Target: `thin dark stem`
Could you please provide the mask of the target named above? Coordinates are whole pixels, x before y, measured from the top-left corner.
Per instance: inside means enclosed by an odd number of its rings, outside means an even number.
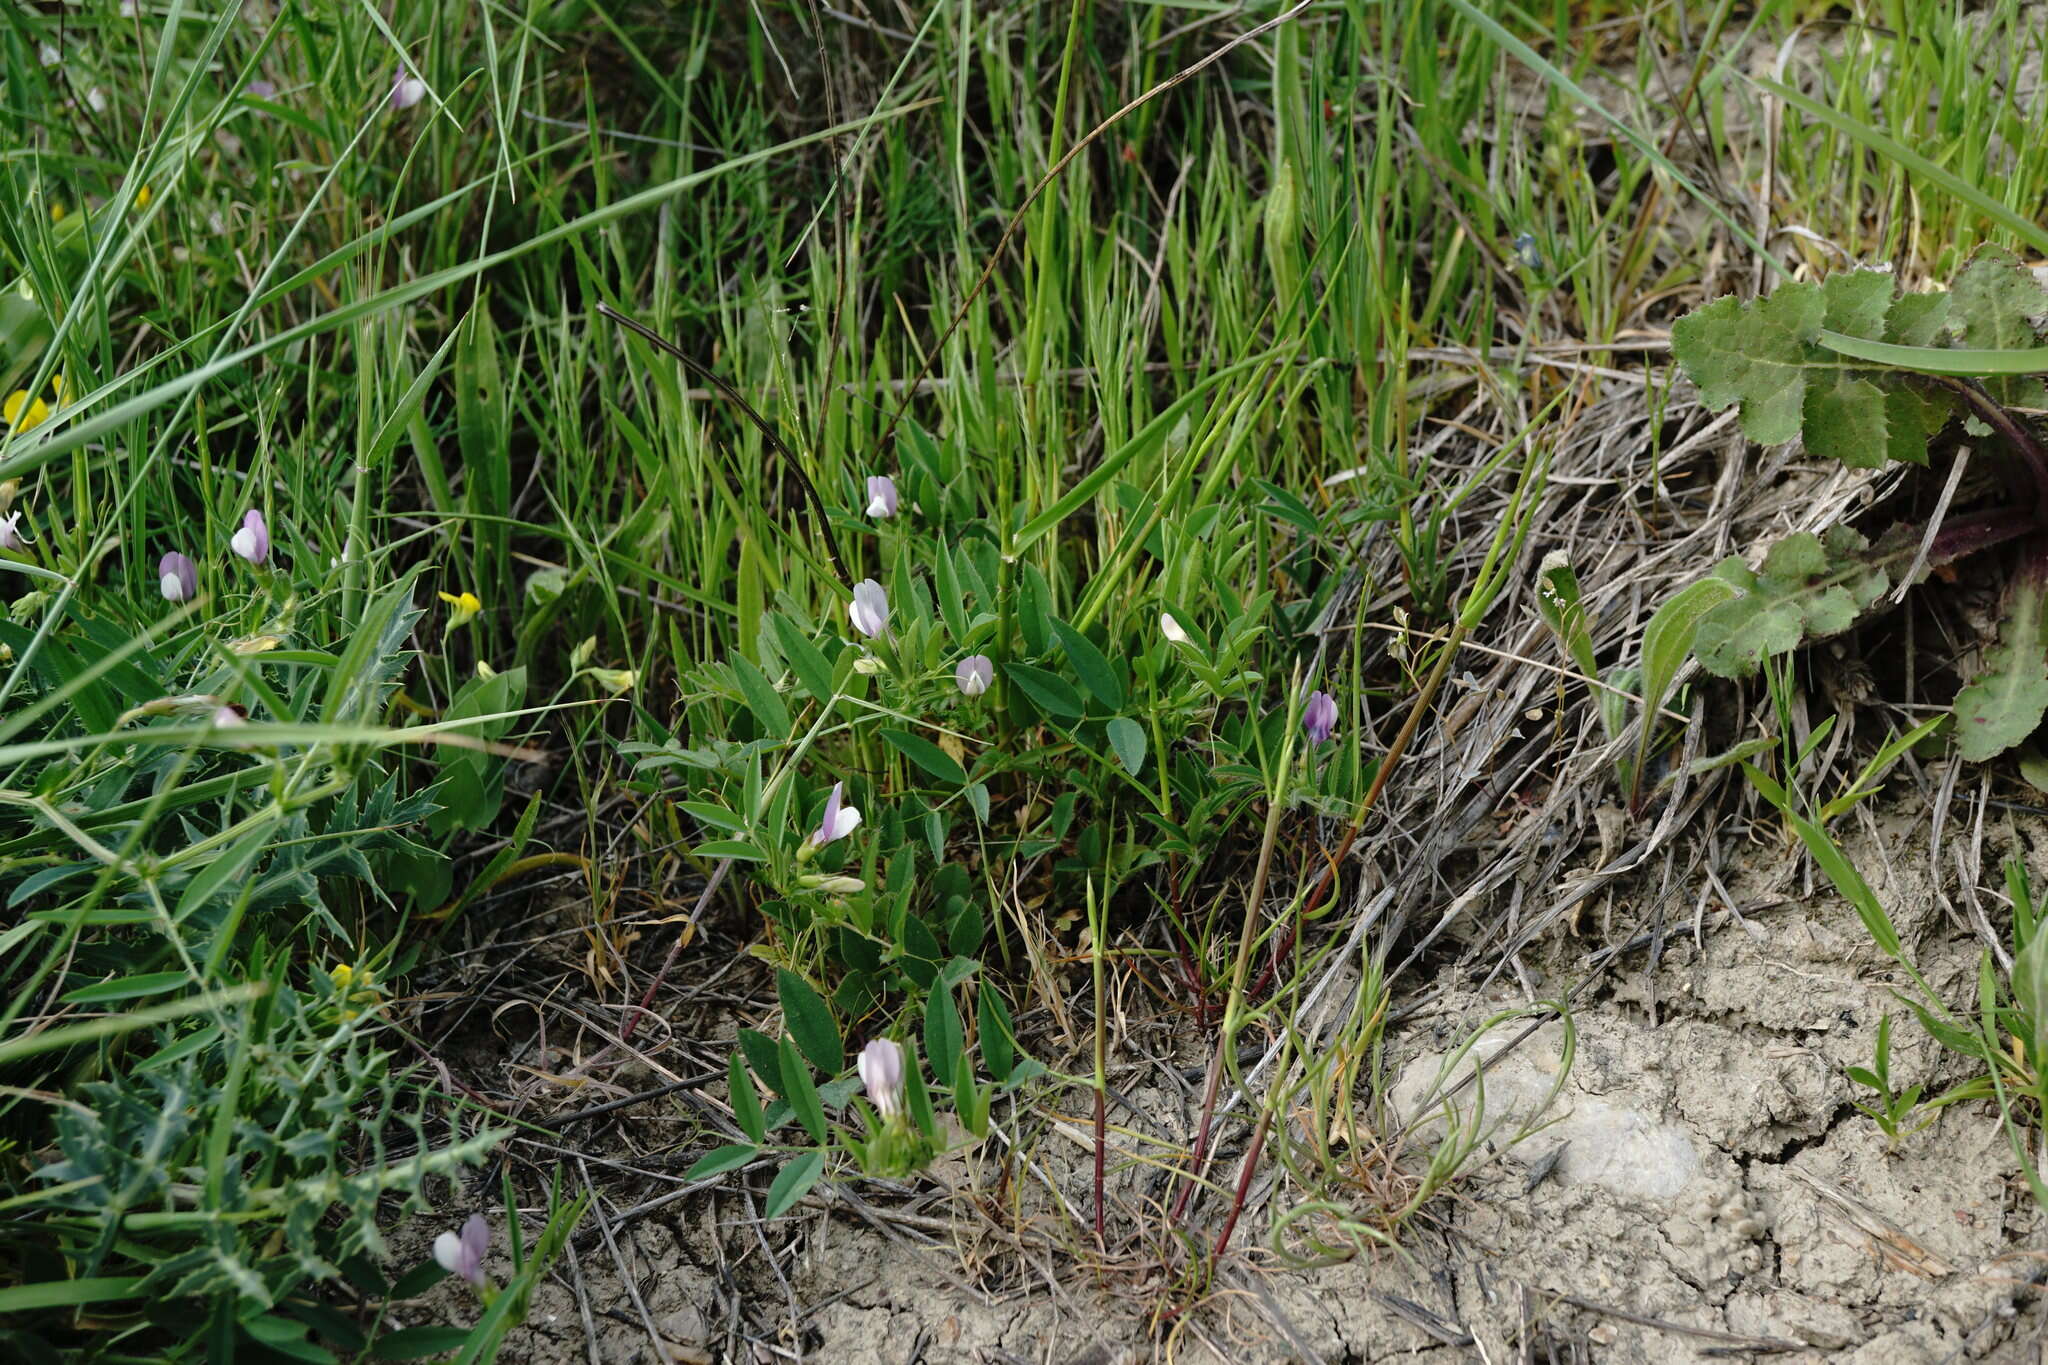
[[[1232,1204],[1214,1247],[1211,1262],[1211,1266],[1219,1266],[1247,1198],[1249,1187],[1269,1129],[1272,1111],[1270,1106],[1262,1109],[1250,1144],[1247,1149],[1239,1179],[1236,1185]]]
[[[2048,522],[2048,451],[2023,422],[1988,394],[1977,381],[1953,376],[1927,375],[1925,379],[1950,391],[1962,398],[1978,418],[1994,429],[2027,462],[2034,479],[2036,518]]]
[[[644,324],[601,301],[595,308],[598,313],[624,327],[672,357],[734,404],[760,431],[785,468],[794,476],[809,501],[817,527],[834,570],[849,588],[854,581],[841,558],[823,500],[794,452],[775,428],[726,380]]]

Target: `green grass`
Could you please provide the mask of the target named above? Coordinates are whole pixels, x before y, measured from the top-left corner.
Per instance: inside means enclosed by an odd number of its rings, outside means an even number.
[[[1293,724],[1308,685],[1338,697],[1340,735],[1391,734],[1454,660],[1437,644],[1395,669],[1355,629],[1313,633],[1369,538],[1393,538],[1398,575],[1351,586],[1426,631],[1472,630],[1547,544],[1519,515],[1580,410],[1572,372],[1515,362],[1561,340],[1589,365],[1639,365],[1630,343],[1753,268],[1745,245],[1768,155],[1758,63],[1810,19],[1831,41],[1797,46],[1786,77],[1836,116],[1789,118],[1772,160],[1770,222],[1821,236],[1770,239],[1787,267],[1881,259],[1937,279],[2044,198],[2048,136],[2000,90],[2040,33],[2017,3],[1972,20],[1900,0],[1843,25],[1795,3],[1743,18],[1628,6],[1325,2],[1111,124],[993,249],[1051,165],[1118,109],[1260,21],[1193,4],[932,6],[910,36],[787,4],[687,6],[572,0],[484,10],[437,0],[382,13],[345,3],[205,8],[93,3],[5,19],[0,391],[64,392],[52,419],[0,442],[0,511],[26,514],[0,634],[0,1193],[16,1347],[129,1357],[363,1349],[376,1306],[424,1287],[383,1256],[406,1211],[470,1207],[449,1174],[499,1141],[499,1122],[422,1065],[448,1016],[407,987],[566,863],[591,956],[586,1001],[623,1027],[675,930],[632,935],[729,856],[738,937],[805,1038],[742,1040],[728,1160],[787,1159],[777,1199],[896,1157],[835,1141],[864,1127],[842,1062],[867,1038],[892,1033],[927,1064],[909,1124],[956,1110],[970,1129],[1098,1080],[1092,1061],[1017,1056],[1094,1009],[1106,972],[1134,973],[1186,1017],[1291,1039],[1257,1115],[1371,1090],[1390,982],[1373,941],[1337,1054],[1318,1056],[1293,1013],[1349,935],[1312,880],[1382,772],[1358,743],[1305,753]],[[788,438],[848,570],[887,588],[895,629],[864,673],[825,536],[798,477],[730,403],[595,310],[632,315],[719,373]],[[1300,1208],[1362,1199],[1342,1157],[1284,1144]],[[818,851],[805,844],[835,781],[867,817],[856,836]],[[267,515],[275,557],[259,571],[226,549],[248,507]],[[1243,888],[1269,860],[1290,913],[1244,925]],[[198,561],[200,599],[166,604],[156,563],[173,549]],[[1303,913],[1302,948],[1258,1002],[1246,983]],[[1111,940],[1094,964],[1058,916],[1086,904]],[[969,652],[995,658],[997,685],[963,700],[952,669]],[[523,1296],[506,1294],[465,1342],[488,1356]],[[896,477],[906,515],[862,517],[872,474]],[[1449,388],[1417,351],[1491,354]],[[1213,1184],[1191,1200],[1207,1248],[1232,1199]],[[430,94],[394,111],[395,38]],[[1680,127],[1665,74],[1706,51]],[[1386,1237],[1414,1204],[1336,1220]],[[537,1255],[552,1256],[579,1209],[563,1194]],[[1941,175],[1906,170],[1877,135],[1907,144]],[[483,605],[459,625],[439,593]]]

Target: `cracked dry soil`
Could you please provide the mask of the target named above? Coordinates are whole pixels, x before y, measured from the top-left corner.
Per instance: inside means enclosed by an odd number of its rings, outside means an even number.
[[[1265,1227],[1241,1228],[1232,1268],[1202,1305],[1167,1328],[1146,1324],[1160,1286],[1139,1276],[1100,1275],[1047,1248],[1067,1232],[1044,1208],[1034,1225],[1054,1231],[1023,1259],[957,1200],[953,1228],[882,1232],[844,1210],[805,1205],[767,1240],[707,1199],[633,1225],[620,1238],[646,1317],[601,1247],[579,1264],[594,1315],[587,1324],[565,1271],[543,1289],[505,1359],[623,1362],[801,1359],[858,1365],[1028,1361],[1093,1365],[1145,1361],[1655,1361],[1724,1358],[1879,1363],[2035,1360],[2047,1329],[2034,1287],[2048,1280],[2042,1225],[1995,1111],[1959,1104],[1894,1146],[1854,1106],[1845,1066],[1868,1063],[1880,1017],[1894,1013],[1894,1084],[1926,1083],[1933,1094],[1965,1075],[1921,1034],[1892,991],[1895,973],[1844,903],[1782,850],[1749,849],[1755,863],[1727,882],[1744,918],[1694,930],[1691,898],[1672,911],[1654,969],[1643,951],[1621,961],[1573,1015],[1577,1053],[1543,1127],[1516,1143],[1514,1126],[1535,1117],[1560,1068],[1565,1034],[1552,1022],[1511,1050],[1483,1043],[1487,1146],[1461,1179],[1409,1226],[1399,1246],[1304,1270],[1286,1268],[1264,1248]],[[1931,878],[1925,810],[1884,812],[1841,834],[1932,983],[1952,1001],[1971,999],[1981,944],[1957,910],[1958,878]],[[1483,1018],[1527,1000],[1448,966],[1440,1006],[1396,1030],[1391,1106],[1420,1112],[1409,1160],[1440,1136],[1420,1102],[1450,1049]],[[1090,1163],[1076,1101],[1037,1154],[1072,1209],[1087,1209]],[[2015,851],[2048,880],[2048,824],[2024,812],[1985,821],[1984,865]],[[1180,1092],[1132,1091],[1155,1137],[1184,1143],[1195,1117]],[[1129,1210],[1157,1197],[1156,1165],[1112,1164],[1111,1195]],[[1567,981],[1600,933],[1556,940],[1542,970]],[[959,1189],[970,1179],[971,1152],[943,1160],[930,1177]],[[733,1268],[714,1286],[717,1240]]]

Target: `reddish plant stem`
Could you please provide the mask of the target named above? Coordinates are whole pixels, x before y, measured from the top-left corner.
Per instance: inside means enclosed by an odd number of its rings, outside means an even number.
[[[1231,1206],[1213,1249],[1211,1261],[1212,1266],[1220,1264],[1243,1208],[1270,1124],[1271,1109],[1263,1109],[1246,1152]]]
[[[1470,629],[1462,620],[1455,625],[1436,664],[1378,769],[1343,839],[1304,904],[1304,916],[1319,908],[1334,886],[1344,860],[1418,729]],[[1204,1099],[1188,1176],[1177,1195],[1170,1217],[1173,1222],[1180,1222],[1207,1158],[1226,1051],[1232,1039],[1219,1038],[1206,1079]],[[1257,905],[1247,905],[1246,914],[1257,914]],[[1266,1121],[1262,1113],[1261,1130]]]
[[[1095,1143],[1093,1176],[1094,1192],[1094,1229],[1098,1249],[1105,1247],[1105,1197],[1106,1104],[1104,1090],[1098,1084],[1094,1099],[1094,1135]]]
[[[679,930],[661,967],[644,993],[637,1008],[623,1023],[620,1033],[620,1044],[629,1043],[641,1018],[650,1012],[656,995],[715,893],[730,869],[733,860],[723,858],[716,865],[687,923]]]

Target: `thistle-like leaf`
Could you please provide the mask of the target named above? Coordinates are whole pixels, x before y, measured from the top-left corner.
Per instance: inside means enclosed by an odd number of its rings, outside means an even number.
[[[1712,571],[1740,593],[1702,616],[1694,636],[1694,649],[1704,668],[1723,677],[1744,677],[1753,672],[1765,657],[1789,652],[1804,641],[1837,634],[1849,628],[1892,585],[1894,568],[1914,547],[1898,536],[1875,548],[1853,528],[1836,525],[1819,537],[1802,531],[1774,544],[1754,571],[1737,556],[1725,560]]]
[[[1983,669],[1958,695],[1954,704],[1960,754],[1968,760],[1988,760],[2028,738],[2037,729],[2048,706],[2048,615],[2048,562],[2031,553],[2008,587],[1999,644],[1986,652]]]
[[[1891,274],[1863,269],[1833,276],[1821,283],[1789,283],[1762,300],[1719,299],[1679,320],[1672,329],[1672,352],[1712,411],[1738,404],[1744,434],[1764,445],[1801,438],[1810,451],[1855,467],[1876,468],[1890,461],[1925,463],[1927,445],[1954,410],[1949,393],[1895,369],[1841,355],[1822,343],[1822,332],[1906,346],[1933,347],[1948,339],[1973,350],[2036,348],[2048,313],[2048,289],[2009,252],[1988,247],[1975,255],[1957,277],[1952,291],[1897,295]],[[2034,376],[1987,379],[1987,392],[2007,406],[2048,407],[2048,386]]]
[[[1950,293],[1950,329],[1959,345],[1975,349],[2024,349],[2039,346],[2044,317],[2048,317],[2048,288],[2009,251],[1991,246],[1976,253],[1954,280]],[[2009,376],[1984,378],[1983,387],[1995,400],[2008,407],[2040,408],[2048,405],[2048,386],[2037,376]],[[1986,430],[1973,421],[1970,428],[1980,436]]]

